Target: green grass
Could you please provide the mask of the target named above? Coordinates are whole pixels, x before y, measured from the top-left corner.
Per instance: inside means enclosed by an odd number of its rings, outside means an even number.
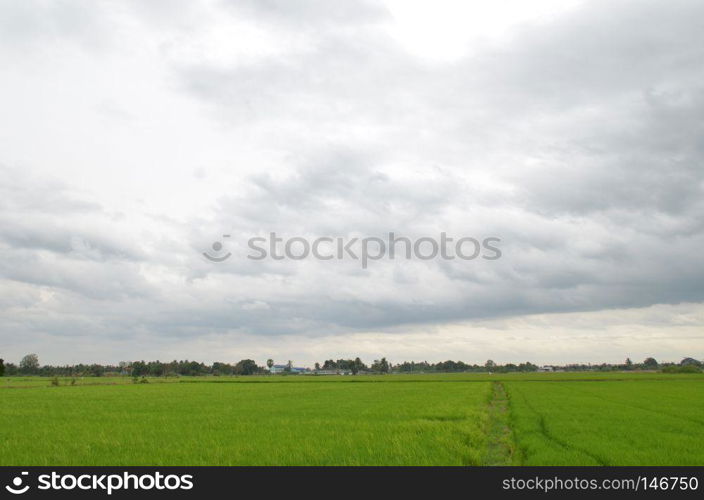
[[[480,463],[485,446],[486,404],[490,388],[488,383],[458,384],[435,382],[416,384],[371,383],[244,383],[150,384],[71,387],[45,387],[2,391],[2,428],[0,432],[0,464],[5,465],[299,465],[425,465],[437,464],[470,465]]]
[[[386,375],[334,376],[300,375],[238,376],[158,377],[148,377],[149,383],[197,383],[201,382],[214,383],[325,383],[408,382],[489,382],[500,381],[504,382],[519,381],[523,382],[542,381],[582,381],[661,380],[665,381],[678,380],[704,381],[704,374],[666,374],[658,372],[563,372],[541,373],[516,373],[502,374],[480,373],[453,373],[431,374],[417,373]],[[0,388],[44,387],[51,385],[52,377],[15,376],[11,377],[0,377]],[[128,385],[133,383],[132,378],[127,376],[115,376],[113,377],[75,377],[75,385]],[[70,385],[72,377],[58,377],[61,386]]]
[[[512,410],[512,427],[525,465],[704,465],[704,380],[700,377],[697,381],[680,379],[660,380],[627,380],[616,382],[539,382],[529,383],[513,382],[507,384]]]
[[[348,377],[330,376],[209,377],[153,379],[147,384],[135,384],[127,377],[77,379],[74,387],[68,378],[60,378],[60,387],[51,387],[49,377],[0,378],[0,465],[510,465],[704,465],[704,376],[700,374],[673,375],[657,373],[537,373],[533,374],[423,374]]]

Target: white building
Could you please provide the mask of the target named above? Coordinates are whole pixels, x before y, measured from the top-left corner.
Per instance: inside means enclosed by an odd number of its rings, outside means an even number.
[[[287,365],[274,365],[269,369],[270,373],[275,374],[283,373],[287,372]],[[309,370],[307,368],[301,367],[291,367],[290,372],[296,374],[300,373],[304,373]]]

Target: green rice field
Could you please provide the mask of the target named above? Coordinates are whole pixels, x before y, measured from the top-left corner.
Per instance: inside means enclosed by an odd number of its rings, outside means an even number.
[[[656,373],[535,373],[503,375],[479,374],[320,376],[219,377],[152,379],[146,384],[133,384],[130,378],[60,379],[58,388],[46,378],[0,378],[0,465],[566,465],[704,465],[704,374],[673,375]]]

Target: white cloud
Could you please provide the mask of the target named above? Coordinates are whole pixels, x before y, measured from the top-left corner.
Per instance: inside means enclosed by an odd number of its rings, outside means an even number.
[[[701,113],[703,109],[701,7],[697,2],[453,2],[338,2],[305,0],[260,2],[4,3],[0,8],[2,22],[0,115],[0,339],[8,360],[49,345],[53,362],[163,357],[261,356],[307,360],[358,352],[373,359],[375,351],[397,360],[423,357],[512,360],[598,360],[611,355],[604,343],[610,338],[625,355],[684,356],[701,349],[701,313],[683,327],[677,304],[702,304],[704,183]],[[391,231],[413,237],[440,234],[502,237],[503,258],[496,262],[378,261],[363,271],[357,262],[246,260],[246,238],[273,231],[289,236],[380,236]],[[200,255],[225,233],[232,258],[219,266]],[[580,321],[607,315],[611,319],[590,333],[565,327],[565,313]],[[561,320],[535,327],[536,314]],[[630,326],[611,324],[627,316]]]

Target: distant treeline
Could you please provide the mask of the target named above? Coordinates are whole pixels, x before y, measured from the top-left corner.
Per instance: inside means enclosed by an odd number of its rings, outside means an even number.
[[[4,363],[4,372],[5,376],[20,375],[61,376],[107,376],[122,375],[140,377],[177,376],[218,375],[251,375],[261,373],[268,373],[267,369],[258,365],[251,359],[242,360],[234,364],[216,362],[210,365],[200,362],[187,360],[166,362],[154,361],[144,361],[122,362],[116,365],[84,364],[55,366],[49,365],[40,365],[37,355],[30,354],[24,357],[18,366],[12,363]]]
[[[370,373],[452,373],[466,372],[485,373],[499,373],[553,371],[575,372],[582,371],[659,370],[665,372],[677,373],[686,372],[701,372],[704,363],[691,357],[682,359],[679,363],[658,363],[652,356],[639,363],[635,363],[627,358],[623,364],[575,364],[539,366],[530,362],[498,364],[490,360],[481,365],[448,360],[436,363],[407,361],[393,365],[384,358],[374,361],[368,366],[358,357],[354,359],[325,360],[323,364],[315,363],[315,369],[305,369],[304,373],[312,374],[319,373],[361,374]],[[40,365],[37,354],[28,354],[17,365],[0,360],[0,376],[34,375],[41,376],[121,376],[144,377],[244,375],[269,374],[275,366],[272,359],[267,360],[266,366],[258,366],[254,360],[244,359],[236,363],[215,362],[211,364],[186,360],[166,362],[156,361],[143,361],[121,362],[116,365],[88,364],[66,365],[60,366]],[[285,374],[301,373],[300,369],[294,369],[292,362],[288,361],[284,366],[280,373]]]

